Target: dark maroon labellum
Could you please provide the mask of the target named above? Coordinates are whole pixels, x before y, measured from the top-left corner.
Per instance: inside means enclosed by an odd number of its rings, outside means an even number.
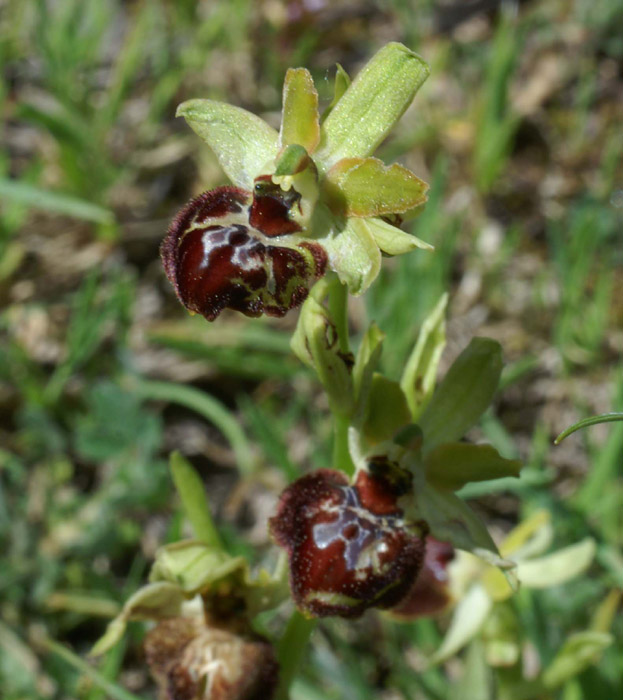
[[[451,601],[451,597],[448,585],[449,580],[447,566],[455,558],[455,551],[452,545],[446,542],[442,542],[429,535],[426,539],[426,549],[424,563],[417,579],[405,597],[391,612],[393,616],[406,621],[415,619],[419,617],[435,615],[443,612]]]
[[[336,615],[349,618],[359,617],[368,607],[388,608],[397,604],[405,595],[418,575],[424,556],[424,540],[417,526],[412,526],[404,521],[402,512],[395,503],[399,494],[382,476],[360,471],[353,486],[342,472],[330,470],[320,470],[294,481],[282,494],[277,513],[270,521],[270,529],[277,543],[285,548],[289,553],[291,590],[297,606],[310,615],[317,616]]]
[[[301,228],[291,214],[300,205],[300,196],[294,191],[284,192],[269,180],[259,177],[253,194],[234,187],[222,187],[204,193],[187,204],[174,219],[161,246],[164,269],[180,300],[188,310],[202,314],[211,322],[227,307],[255,317],[263,314],[281,316],[304,301],[313,282],[324,274],[327,262],[326,251],[318,242],[301,239]]]

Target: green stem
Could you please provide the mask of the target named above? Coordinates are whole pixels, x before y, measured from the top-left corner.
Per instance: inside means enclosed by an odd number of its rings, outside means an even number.
[[[339,348],[342,353],[346,354],[350,353],[348,322],[348,291],[346,285],[342,284],[336,275],[329,285],[328,308],[331,319],[335,326],[337,331]]]
[[[337,333],[340,352],[346,356],[350,354],[348,319],[348,288],[340,282],[336,274],[330,282],[328,292],[328,309],[331,320],[335,326]],[[348,430],[350,422],[349,417],[331,406],[333,416],[334,434],[333,457],[333,467],[342,470],[351,477],[355,470],[350,454],[348,444]]]
[[[350,420],[348,416],[332,411],[333,415],[334,436],[333,453],[333,468],[342,470],[349,476],[353,475],[355,471],[355,467],[350,454],[348,442],[348,429],[350,424]]]
[[[316,620],[306,618],[296,609],[289,620],[284,633],[277,646],[277,653],[280,667],[279,684],[276,700],[289,700],[290,687],[295,677],[311,634],[316,626]]]

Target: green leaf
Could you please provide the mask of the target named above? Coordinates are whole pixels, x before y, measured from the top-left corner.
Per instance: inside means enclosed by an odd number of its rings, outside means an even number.
[[[92,684],[104,691],[108,697],[114,700],[142,700],[142,698],[129,692],[112,682],[82,659],[60,643],[47,639],[43,639],[41,643],[57,656],[75,668],[84,676],[90,679]]]
[[[122,612],[113,620],[109,624],[104,634],[96,643],[90,652],[91,657],[103,654],[119,642],[125,632],[127,621],[132,620],[157,619],[175,616],[179,614],[181,606],[184,601],[184,596],[179,586],[169,582],[159,582],[151,583],[141,588],[128,599],[124,605]]]
[[[394,226],[379,218],[368,218],[365,223],[381,251],[388,255],[394,256],[404,254],[419,249],[430,251],[435,250],[433,246],[417,237]]]
[[[474,338],[449,369],[420,419],[420,424],[424,433],[424,451],[429,452],[441,444],[458,440],[475,424],[491,402],[499,382],[502,368],[502,356],[501,347],[497,341],[485,338]]]
[[[237,466],[243,474],[250,475],[255,469],[254,460],[249,443],[238,422],[228,409],[216,399],[205,392],[190,386],[167,382],[134,379],[131,385],[133,390],[139,395],[147,399],[177,403],[197,412],[217,427],[229,441],[236,458]]]
[[[424,460],[427,478],[432,484],[440,488],[456,491],[469,482],[482,481],[506,477],[518,477],[522,464],[519,460],[504,459],[491,445],[477,445],[465,443],[447,443],[437,447],[428,453]]]
[[[114,220],[114,213],[110,210],[79,198],[59,192],[45,189],[23,182],[1,178],[0,183],[0,199],[6,199],[14,203],[22,204],[28,207],[74,218],[101,224],[112,224]]]
[[[354,219],[347,219],[344,229],[334,236],[323,240],[323,244],[328,253],[330,266],[336,271],[341,282],[347,285],[350,293],[356,296],[365,292],[377,276],[381,266],[381,253],[364,220]]]
[[[197,538],[207,545],[217,549],[222,549],[222,544],[217,530],[212,518],[209,504],[206,497],[204,483],[191,465],[178,451],[171,453],[170,466],[174,483],[180,496],[185,513],[192,526]]]
[[[314,151],[320,139],[320,131],[318,109],[318,95],[311,75],[306,68],[290,68],[286,73],[283,89],[283,100],[282,121],[280,135],[281,146],[296,144],[303,146],[310,153]]]
[[[542,557],[519,562],[516,573],[522,585],[531,588],[547,588],[565,583],[583,573],[593,561],[596,549],[595,541],[591,538],[586,538],[579,542]]]
[[[422,324],[416,344],[406,364],[400,383],[411,411],[413,420],[417,421],[420,415],[430,400],[434,390],[438,366],[446,341],[446,331],[445,315],[448,298],[448,294],[444,293]]]
[[[470,641],[480,630],[493,606],[493,602],[484,589],[480,584],[474,583],[457,605],[454,610],[450,626],[439,648],[428,661],[431,665],[440,663],[452,657]]]
[[[428,185],[406,168],[398,164],[387,166],[377,158],[368,158],[353,157],[342,159],[331,168],[323,181],[329,203],[332,209],[348,216],[363,217],[375,217],[392,214],[401,214],[421,206],[426,200]]]
[[[623,421],[623,413],[617,412],[612,412],[586,418],[572,425],[558,435],[553,443],[557,445],[569,435],[582,428],[598,424],[610,422]]]
[[[361,71],[336,104],[321,126],[321,141],[316,155],[326,171],[344,157],[364,157],[372,154],[396,123],[410,104],[417,91],[429,74],[429,67],[423,59],[399,43],[389,43],[377,53]]]
[[[245,110],[228,104],[206,99],[194,99],[182,103],[177,109],[176,116],[184,117],[193,130],[211,147],[224,171],[236,186],[251,190],[255,178],[262,173],[263,169],[276,157],[279,145],[279,134],[259,117]]]
[[[402,427],[409,423],[411,416],[403,393],[398,383],[380,374],[374,373],[371,384],[368,401],[368,408],[363,430],[366,437],[373,443],[378,443],[389,439]]]
[[[333,409],[343,415],[349,415],[353,408],[354,395],[349,363],[340,350],[337,330],[323,305],[311,293],[302,306],[297,325],[291,341],[292,350],[302,362],[315,370],[328,395]]]
[[[567,639],[550,664],[543,673],[543,681],[546,687],[550,689],[557,688],[586,669],[597,661],[602,652],[614,642],[613,636],[605,633],[592,631],[584,631],[572,635]]]

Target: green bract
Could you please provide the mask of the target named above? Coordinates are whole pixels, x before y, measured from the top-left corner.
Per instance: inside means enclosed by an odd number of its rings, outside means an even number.
[[[485,525],[456,492],[468,483],[520,476],[520,461],[505,458],[490,445],[459,442],[468,430],[474,426],[491,403],[499,382],[502,366],[501,346],[495,341],[476,337],[453,363],[439,385],[435,388],[437,369],[445,343],[445,313],[447,294],[442,296],[423,324],[419,336],[399,382],[378,372],[384,336],[373,323],[363,338],[354,362],[341,352],[336,329],[323,302],[331,287],[325,282],[318,284],[303,306],[293,341],[293,349],[304,362],[315,369],[329,395],[332,407],[350,424],[350,458],[356,469],[365,469],[369,460],[380,456],[412,474],[412,489],[400,503],[411,521],[423,520],[429,525],[432,536],[457,548],[472,552],[504,570],[512,568],[512,564],[502,559]],[[334,466],[350,473],[350,465],[337,462]]]
[[[194,99],[180,105],[177,112],[213,150],[225,172],[237,187],[251,191],[257,178],[267,176],[286,193],[293,189],[302,197],[292,218],[303,228],[298,237],[312,239],[327,251],[329,268],[334,270],[353,295],[364,293],[380,271],[381,254],[398,255],[419,248],[432,249],[429,245],[393,226],[403,217],[416,214],[425,202],[427,185],[402,165],[385,166],[380,160],[369,157],[394,126],[429,73],[428,65],[416,54],[399,43],[390,43],[378,52],[351,83],[341,65],[337,69],[334,99],[321,120],[318,109],[318,96],[310,72],[303,68],[289,69],[284,80],[282,122],[279,133],[257,116],[237,107],[210,100]]]

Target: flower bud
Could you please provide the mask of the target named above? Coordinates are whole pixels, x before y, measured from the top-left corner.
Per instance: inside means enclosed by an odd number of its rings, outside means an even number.
[[[278,544],[288,551],[290,566],[290,585],[295,602],[302,611],[312,616],[336,615],[349,618],[359,617],[368,607],[388,608],[397,604],[409,590],[420,570],[424,555],[424,540],[418,525],[406,522],[396,500],[404,493],[405,481],[397,478],[387,479],[381,470],[359,471],[352,485],[342,472],[324,469],[304,476],[289,486],[282,494],[276,515],[270,521],[271,532]]]
[[[277,684],[278,666],[271,646],[265,639],[242,637],[223,629],[206,627],[201,618],[175,617],[163,621],[147,634],[144,647],[148,665],[161,690],[161,696],[167,700],[271,700]]]

